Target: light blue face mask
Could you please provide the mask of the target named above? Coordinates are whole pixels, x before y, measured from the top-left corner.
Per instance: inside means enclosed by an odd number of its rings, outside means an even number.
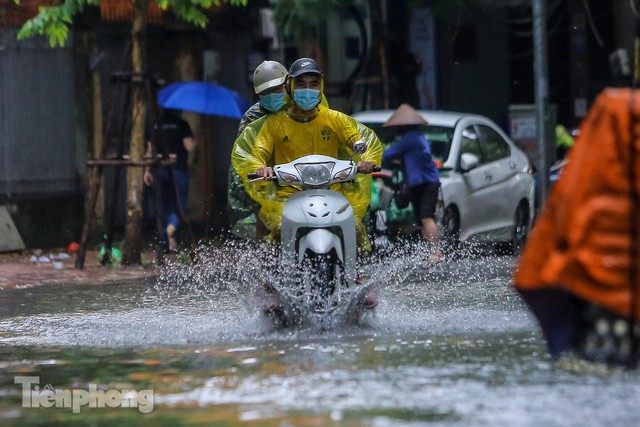
[[[285,95],[284,91],[279,93],[271,93],[266,95],[260,96],[260,103],[262,107],[272,112],[277,112],[282,108],[284,101]]]
[[[320,101],[319,99],[320,91],[313,89],[295,89],[294,92],[294,101],[299,108],[303,110],[308,111],[312,109],[318,105]]]

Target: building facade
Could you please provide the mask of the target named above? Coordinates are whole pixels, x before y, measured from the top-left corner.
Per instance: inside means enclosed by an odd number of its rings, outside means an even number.
[[[279,36],[271,19],[274,1],[250,0],[247,8],[221,8],[210,15],[211,23],[205,30],[182,23],[171,14],[152,9],[145,43],[150,72],[168,82],[187,80],[210,80],[238,91],[250,104],[256,101],[251,85],[252,70],[264,59],[276,59],[288,65],[299,56],[317,55],[325,67],[326,91],[331,107],[348,112],[380,107],[380,99],[372,95],[382,73],[389,88],[388,108],[407,102],[418,108],[462,111],[487,115],[509,131],[508,115],[510,105],[533,104],[534,89],[531,2],[520,0],[466,0],[458,2],[436,1],[380,0],[384,27],[375,21],[367,0],[356,1],[352,8],[330,11],[314,43],[304,45]],[[28,247],[64,244],[78,238],[90,172],[85,161],[99,156],[101,143],[115,150],[127,128],[126,90],[112,81],[112,74],[126,69],[131,13],[128,0],[105,0],[99,7],[89,7],[74,23],[72,34],[65,48],[50,48],[46,39],[16,41],[17,28],[37,10],[38,0],[24,1],[18,8],[12,0],[0,0],[0,203],[13,205],[14,218]],[[547,13],[549,72],[549,100],[557,112],[557,121],[572,127],[577,126],[597,94],[606,86],[631,84],[636,21],[633,3],[622,1],[546,0]],[[220,117],[186,114],[200,143],[195,161],[189,218],[203,234],[214,233],[226,227],[226,189],[229,158],[239,121]],[[363,80],[361,72],[371,45],[383,35],[385,73],[378,67]],[[104,204],[122,206],[123,194],[110,198],[115,171],[106,172]],[[119,224],[125,222],[120,211]]]

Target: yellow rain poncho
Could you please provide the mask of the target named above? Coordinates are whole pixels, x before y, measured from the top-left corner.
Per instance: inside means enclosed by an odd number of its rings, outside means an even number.
[[[340,159],[349,159],[353,154],[352,146],[358,139],[366,142],[368,147],[365,153],[353,157],[355,161],[365,160],[380,165],[382,154],[382,145],[374,132],[347,115],[328,108],[326,103],[320,103],[313,116],[296,114],[299,110],[295,107],[269,115],[250,124],[236,140],[232,154],[232,164],[243,180],[248,194],[261,205],[260,217],[271,232],[271,238],[276,238],[279,234],[282,211],[287,198],[298,189],[291,187],[279,187],[273,182],[248,182],[247,175],[261,167],[290,162],[300,157],[311,154],[321,154]],[[335,185],[332,189],[339,191],[350,201],[355,213],[359,247],[369,251],[370,245],[362,220],[368,207],[371,195],[371,175],[359,174],[355,182]]]

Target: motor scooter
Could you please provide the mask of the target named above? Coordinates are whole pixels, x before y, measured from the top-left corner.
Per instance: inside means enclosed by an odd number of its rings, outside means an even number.
[[[324,155],[307,155],[291,162],[273,166],[274,177],[270,179],[280,186],[293,186],[299,189],[286,200],[282,214],[280,242],[280,262],[283,274],[278,284],[270,283],[268,292],[279,301],[265,308],[265,313],[275,318],[280,325],[302,325],[312,321],[359,324],[367,310],[374,309],[365,305],[365,295],[371,291],[371,285],[357,283],[356,249],[356,227],[353,207],[342,193],[329,188],[336,183],[346,183],[355,181],[358,172],[355,160],[340,160]],[[353,147],[355,155],[365,153],[367,146],[363,141],[357,141]],[[252,182],[264,179],[253,172],[247,176]]]
[[[392,253],[394,246],[398,243],[420,238],[420,227],[415,223],[413,207],[409,200],[410,196],[404,189],[404,174],[396,164],[390,169],[384,169],[371,175],[374,180],[372,187],[372,200],[370,208],[369,227],[373,250],[380,255]]]

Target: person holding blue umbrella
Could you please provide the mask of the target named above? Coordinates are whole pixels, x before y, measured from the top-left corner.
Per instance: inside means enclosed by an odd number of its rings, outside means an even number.
[[[178,246],[175,234],[179,227],[181,214],[187,210],[190,179],[188,160],[189,153],[195,151],[196,143],[188,123],[180,117],[179,110],[164,109],[161,119],[153,135],[157,135],[157,131],[162,132],[168,153],[176,155],[176,162],[171,167],[175,188],[176,204],[174,200],[173,191],[169,177],[169,172],[166,167],[157,168],[155,177],[150,168],[145,168],[143,178],[146,185],[151,186],[157,178],[163,211],[162,215],[165,232],[162,241],[166,246],[164,251],[173,252],[178,252]]]
[[[169,85],[161,89],[158,93],[157,97],[158,105],[164,108],[187,111],[201,114],[218,116],[232,118],[241,118],[250,106],[235,90],[210,82],[200,81],[181,81]]]
[[[254,90],[260,99],[244,113],[238,129],[237,136],[241,134],[247,125],[263,117],[281,110],[288,100],[285,89],[285,84],[288,72],[284,65],[276,61],[264,60],[255,70],[253,74],[253,82]],[[232,232],[243,237],[253,236],[253,231],[248,232],[249,220],[255,218],[255,236],[259,239],[269,233],[267,229],[257,215],[260,205],[251,198],[246,191],[242,180],[231,164],[228,173],[228,191],[227,196],[228,216]]]

